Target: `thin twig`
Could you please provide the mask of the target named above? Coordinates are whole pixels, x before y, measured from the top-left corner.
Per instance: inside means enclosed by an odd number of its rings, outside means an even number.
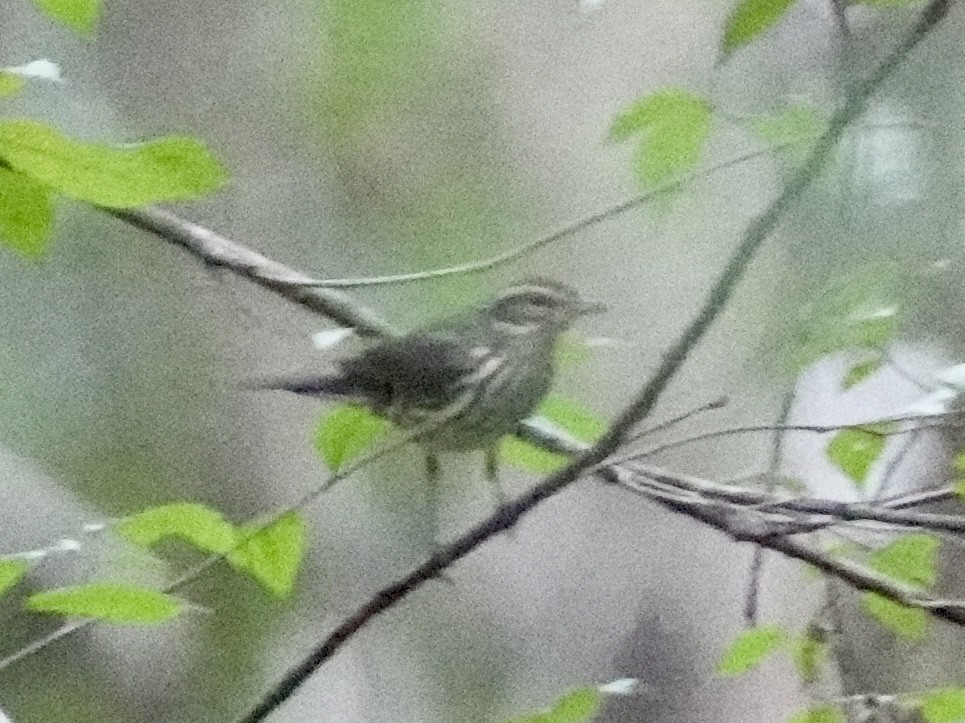
[[[796,397],[796,385],[792,385],[784,395],[777,421],[777,427],[774,431],[772,437],[771,452],[766,471],[767,485],[764,491],[773,492],[782,461],[785,438],[785,431]],[[743,613],[745,621],[750,627],[756,625],[759,605],[759,595],[764,564],[764,549],[757,546],[754,550],[749,573],[749,578]]]
[[[103,210],[133,226],[148,231],[169,242],[182,247],[212,267],[224,268],[282,296],[287,300],[356,330],[360,335],[391,336],[395,331],[374,313],[346,295],[333,290],[311,288],[313,279],[206,228],[181,218],[170,212],[159,208],[124,210],[103,208]]]
[[[625,444],[629,444],[644,438],[669,429],[680,424],[685,421],[705,412],[721,409],[727,405],[728,401],[727,397],[721,397],[715,400],[684,412],[676,416],[664,421],[653,425],[632,435],[626,440]]]
[[[612,460],[614,464],[629,462],[657,455],[681,447],[721,437],[768,432],[782,433],[795,432],[818,434],[827,434],[849,429],[869,431],[884,437],[912,434],[929,429],[943,429],[957,425],[946,422],[925,423],[914,427],[887,431],[879,426],[904,422],[959,417],[965,414],[965,410],[953,410],[935,415],[896,417],[860,423],[818,425],[814,424],[787,424],[751,425],[714,430],[671,441],[643,450],[638,450]]]
[[[708,499],[718,499],[757,510],[764,510],[792,515],[807,514],[821,516],[842,522],[873,521],[893,525],[965,534],[965,516],[922,512],[909,512],[905,509],[882,505],[817,498],[801,497],[787,498],[748,488],[727,486],[696,477],[650,465],[634,464],[627,467],[637,474],[656,481],[682,492],[690,492],[693,496]],[[607,465],[600,465],[596,471]],[[830,526],[826,520],[823,525]]]
[[[327,477],[323,483],[315,486],[292,503],[273,513],[269,518],[250,524],[248,532],[236,539],[232,547],[222,552],[210,555],[182,574],[164,588],[164,592],[169,593],[178,591],[217,564],[225,560],[234,551],[240,548],[263,529],[277,522],[286,515],[308,506],[337,483],[353,475],[360,470],[411,442],[421,435],[431,431],[441,423],[434,419],[431,424],[423,425],[398,436],[362,455]],[[0,660],[0,671],[48,646],[52,643],[98,622],[96,618],[64,624],[39,640],[33,642]]]

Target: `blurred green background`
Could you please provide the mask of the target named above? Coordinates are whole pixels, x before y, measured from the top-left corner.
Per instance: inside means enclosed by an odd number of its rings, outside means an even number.
[[[591,9],[572,2],[468,2],[361,0],[258,2],[108,0],[97,32],[85,42],[46,19],[26,1],[0,5],[0,65],[15,65],[44,56],[62,64],[67,85],[36,84],[0,106],[2,117],[34,116],[86,140],[134,141],[176,131],[202,137],[231,171],[227,190],[177,212],[311,275],[340,277],[411,271],[486,258],[636,194],[629,147],[604,143],[612,119],[640,95],[670,84],[710,97],[718,111],[706,164],[762,147],[733,119],[775,110],[794,99],[829,108],[910,16],[856,8],[850,42],[841,44],[823,2],[800,2],[780,26],[724,66],[714,67],[727,2],[607,2]],[[62,201],[54,247],[40,263],[0,252],[0,519],[4,553],[78,536],[83,526],[169,501],[204,501],[239,521],[286,504],[326,476],[310,442],[321,407],[314,402],[240,391],[241,380],[319,363],[309,337],[328,323],[89,208]],[[740,625],[750,550],[588,479],[524,519],[515,536],[496,539],[453,568],[453,585],[432,584],[371,624],[275,717],[280,721],[494,722],[546,705],[571,687],[633,675],[643,681],[640,695],[614,704],[602,718],[614,721],[777,721],[805,704],[791,668],[775,664],[740,682],[716,680],[712,665]],[[830,280],[879,262],[899,264],[908,319],[898,353],[924,371],[961,357],[962,118],[965,90],[960,11],[889,87],[870,112],[878,126],[849,134],[831,169],[797,207],[755,265],[724,318],[698,350],[659,410],[664,417],[728,394],[731,405],[700,424],[767,423],[791,381],[779,362],[782,334]],[[426,523],[419,454],[404,453],[340,487],[308,511],[312,542],[294,599],[278,602],[238,575],[212,573],[185,591],[190,600],[211,609],[157,629],[96,628],[59,642],[0,674],[0,708],[17,721],[229,721],[365,597],[423,559]],[[558,390],[608,419],[641,383],[697,306],[745,226],[781,185],[787,162],[766,155],[701,180],[659,209],[632,211],[490,274],[360,291],[357,297],[403,328],[450,310],[521,276],[538,273],[569,281],[612,309],[583,333],[616,340],[560,375]],[[30,580],[47,586],[92,578],[162,581],[169,568],[103,537],[42,567]],[[448,461],[443,537],[462,531],[492,509],[477,459]],[[659,461],[718,478],[741,474],[767,456],[767,438],[715,441]],[[820,597],[821,586],[782,562],[767,568],[763,610],[772,618],[797,624]],[[893,379],[843,401],[815,369],[805,381],[802,400],[819,420],[845,402],[860,418],[899,397]],[[17,610],[17,597],[3,600],[3,655],[52,627]],[[534,478],[507,472],[508,489],[517,494]],[[801,449],[794,472],[806,477],[811,450]],[[170,565],[189,559],[168,549]]]

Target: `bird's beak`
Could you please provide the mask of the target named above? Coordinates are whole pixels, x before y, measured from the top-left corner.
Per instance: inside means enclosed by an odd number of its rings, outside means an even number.
[[[593,315],[603,313],[607,311],[607,308],[605,304],[598,302],[589,302],[583,301],[578,309],[578,313],[580,316],[589,315]]]

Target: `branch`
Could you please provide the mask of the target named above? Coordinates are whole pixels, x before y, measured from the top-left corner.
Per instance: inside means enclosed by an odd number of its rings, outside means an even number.
[[[201,226],[180,218],[171,212],[156,208],[125,210],[101,208],[106,212],[133,226],[152,233],[169,242],[182,247],[210,266],[226,269],[280,295],[287,300],[331,319],[344,326],[354,328],[359,334],[374,336],[390,336],[394,333],[390,326],[371,311],[344,294],[330,289],[311,288],[317,282],[310,277],[272,260],[242,245]]]
[[[816,498],[782,498],[766,492],[719,484],[695,477],[654,467],[637,464],[626,468],[635,474],[656,481],[665,489],[689,493],[689,499],[719,500],[743,507],[752,507],[759,511],[785,514],[796,519],[802,514],[819,516],[843,522],[857,522],[868,521],[903,527],[911,527],[940,532],[965,533],[965,516],[922,512],[910,512],[896,504],[885,503],[877,505]],[[642,491],[646,485],[634,483],[634,491]],[[826,521],[807,523],[818,526],[829,526]],[[688,496],[679,495],[678,499],[688,499]]]
[[[695,501],[655,499],[657,503],[676,512],[681,512],[719,530],[739,542],[749,542],[810,564],[830,575],[838,578],[861,590],[876,593],[901,604],[922,609],[934,616],[965,627],[965,601],[938,599],[879,575],[864,567],[846,559],[833,559],[810,545],[786,536],[776,536],[766,529],[755,529],[761,526],[740,524],[736,516],[718,507],[711,507]]]

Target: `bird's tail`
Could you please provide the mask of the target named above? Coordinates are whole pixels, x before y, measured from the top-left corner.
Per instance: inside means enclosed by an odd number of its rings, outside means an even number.
[[[302,395],[324,398],[354,398],[358,396],[357,390],[352,389],[343,376],[335,374],[329,375],[308,375],[272,378],[253,380],[243,384],[243,388],[254,391],[265,391],[280,390]]]

